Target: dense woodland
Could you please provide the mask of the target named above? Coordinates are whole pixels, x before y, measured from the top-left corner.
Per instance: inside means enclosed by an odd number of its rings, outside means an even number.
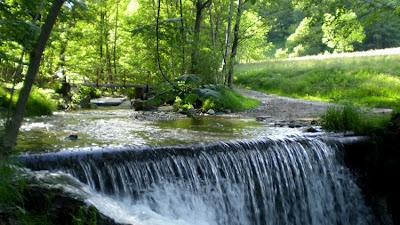
[[[151,83],[172,80],[184,74],[198,74],[204,83],[228,83],[232,76],[232,66],[238,62],[246,62],[273,57],[299,56],[329,52],[337,52],[395,47],[400,46],[400,18],[397,14],[398,1],[385,0],[375,1],[325,1],[319,4],[313,1],[258,1],[200,0],[196,1],[174,0],[159,1],[113,0],[80,1],[74,0],[64,4],[50,37],[40,64],[39,74],[36,81],[39,86],[53,86],[65,76],[70,82],[125,83]],[[1,27],[0,74],[3,82],[10,82],[15,78],[17,83],[21,81],[29,63],[29,54],[35,46],[41,27],[45,22],[53,1],[3,0],[0,4]]]

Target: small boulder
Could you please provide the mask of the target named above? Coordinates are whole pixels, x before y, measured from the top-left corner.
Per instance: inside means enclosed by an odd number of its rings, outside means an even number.
[[[174,111],[174,110],[173,106],[159,106],[157,110],[161,112],[170,112]]]
[[[198,118],[199,114],[198,116],[196,109],[192,108],[191,108],[187,110],[186,115],[191,118]]]
[[[68,140],[75,141],[78,139],[78,135],[76,134],[72,134],[68,136],[64,139]]]
[[[320,132],[320,129],[318,129],[314,127],[311,126],[306,128],[305,127],[304,132],[311,133],[315,133]]]
[[[256,121],[265,121],[273,117],[269,116],[258,116],[257,118],[256,116]]]
[[[213,109],[209,109],[207,112],[207,114],[211,115],[215,115],[215,111]]]

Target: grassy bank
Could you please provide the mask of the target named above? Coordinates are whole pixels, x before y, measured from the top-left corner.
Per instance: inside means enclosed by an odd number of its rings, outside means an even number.
[[[199,111],[206,112],[211,109],[219,111],[225,111],[229,110],[234,112],[241,111],[249,109],[254,108],[260,104],[260,100],[253,99],[242,95],[238,93],[234,90],[223,85],[203,85],[203,86],[196,88],[178,96],[172,95],[175,99],[173,106],[177,110],[181,109],[185,112],[192,108],[198,109]]]
[[[400,55],[395,55],[391,56],[379,56],[344,58],[295,60],[268,61],[260,63],[247,64],[239,65],[235,74],[236,84],[269,93],[300,98],[334,102],[341,103],[350,102],[354,104],[375,107],[381,107],[400,108]]]
[[[32,90],[27,102],[25,110],[25,116],[32,116],[51,115],[54,110],[56,110],[56,106],[57,106],[55,101],[51,99],[50,94],[45,91],[45,90],[40,88],[34,87]],[[5,88],[0,86],[0,116],[4,116],[9,106],[10,97],[10,93]],[[18,89],[15,94],[14,93],[12,108],[14,111],[19,91]]]
[[[234,112],[246,110],[253,108],[254,108],[260,104],[259,100],[254,99],[241,95],[233,90],[224,86],[219,86],[217,90],[220,94],[220,98],[214,100],[215,102],[215,106],[218,110],[222,110],[227,109],[234,111]]]

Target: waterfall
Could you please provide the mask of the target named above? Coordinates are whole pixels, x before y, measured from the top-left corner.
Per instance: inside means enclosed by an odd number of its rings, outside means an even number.
[[[35,170],[61,171],[69,174],[86,184],[93,190],[124,204],[137,219],[139,225],[173,224],[208,225],[359,225],[371,223],[370,214],[352,175],[341,160],[340,145],[315,138],[306,138],[297,137],[274,140],[270,139],[250,141],[225,142],[187,146],[126,149],[88,151],[65,153],[64,152],[22,156],[21,160],[29,167]]]

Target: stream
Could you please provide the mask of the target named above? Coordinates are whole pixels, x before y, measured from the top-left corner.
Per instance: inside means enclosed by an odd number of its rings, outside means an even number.
[[[250,118],[226,118],[209,116],[196,119],[188,118],[178,118],[157,120],[157,117],[150,120],[140,118],[141,113],[126,109],[116,109],[112,110],[91,110],[68,112],[57,112],[53,115],[26,119],[23,123],[17,144],[17,151],[22,152],[37,152],[100,147],[137,146],[152,145],[150,146],[184,144],[230,140],[249,139],[274,136],[293,135],[300,134],[302,129],[297,129],[285,127],[275,127],[267,125]],[[77,135],[77,140],[71,140],[67,137],[71,135]]]
[[[93,205],[101,212],[119,223],[137,225],[319,225],[361,225],[374,224],[374,219],[350,170],[345,167],[342,157],[342,145],[340,140],[322,138],[321,134],[305,135],[300,128],[276,127],[252,119],[228,118],[208,116],[196,119],[178,118],[164,120],[141,118],[142,114],[129,110],[91,110],[63,113],[56,113],[52,116],[29,119],[24,122],[17,147],[21,153],[18,160],[33,172],[36,177],[62,187],[65,191],[81,197],[87,203]],[[77,135],[76,141],[68,137],[72,134]]]

